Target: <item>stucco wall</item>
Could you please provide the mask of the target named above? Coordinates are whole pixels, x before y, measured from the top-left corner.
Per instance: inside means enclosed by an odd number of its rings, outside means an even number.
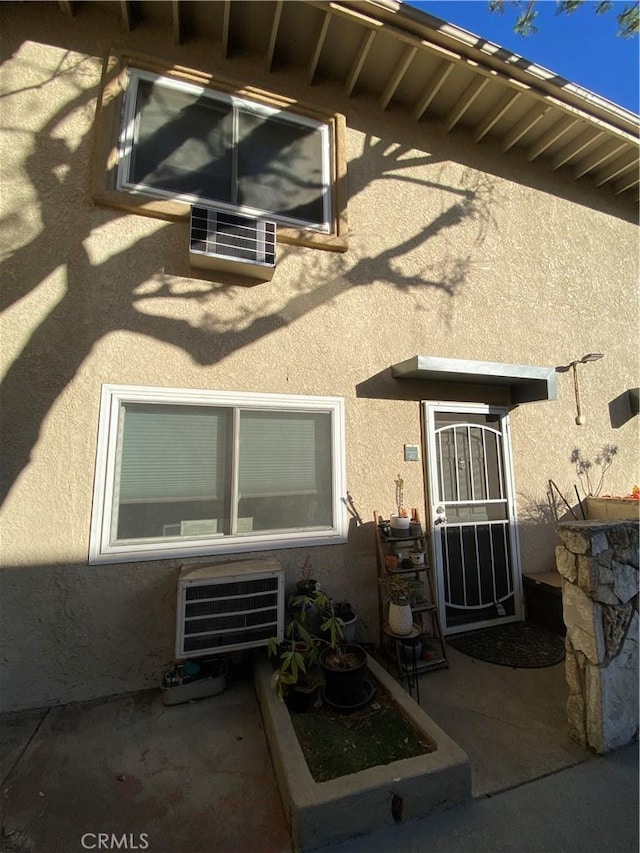
[[[393,508],[395,476],[403,474],[407,505],[424,506],[422,465],[402,462],[403,443],[420,443],[419,399],[483,400],[477,389],[394,383],[384,371],[415,354],[554,366],[593,351],[605,352],[605,360],[584,367],[580,377],[586,425],[577,428],[571,374],[558,375],[559,400],[520,406],[510,416],[524,571],[553,568],[554,524],[548,515],[545,492],[550,476],[569,494],[576,479],[568,457],[575,446],[591,457],[608,441],[620,447],[606,489],[623,493],[639,480],[636,419],[612,427],[609,404],[638,382],[636,231],[633,214],[621,201],[525,163],[515,152],[503,156],[489,141],[477,147],[461,132],[447,134],[436,124],[416,124],[361,97],[349,100],[334,86],[303,87],[294,75],[266,73],[261,65],[238,59],[224,61],[203,44],[174,47],[163,32],[122,34],[109,16],[92,9],[69,21],[52,4],[36,5],[27,17],[22,4],[3,5],[2,205],[3,291],[6,307],[1,327],[4,371],[3,450],[8,489],[3,507],[2,635],[2,707],[17,708],[89,698],[154,685],[172,656],[178,561],[95,567],[86,566],[101,383],[113,383],[345,396],[346,404],[347,483],[364,520]],[[89,191],[94,113],[104,57],[115,44],[150,52],[156,54],[346,114],[350,244],[346,254],[282,245],[273,281],[250,288],[193,277],[187,261],[187,226],[93,206]],[[351,599],[358,610],[363,639],[374,639],[377,599],[372,528],[351,526],[349,545],[313,549],[311,559],[330,594]],[[303,555],[297,549],[278,552],[292,582]]]

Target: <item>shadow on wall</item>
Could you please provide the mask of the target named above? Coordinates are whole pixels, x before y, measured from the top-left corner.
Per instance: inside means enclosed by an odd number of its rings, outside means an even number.
[[[570,497],[571,493],[568,489],[559,490],[550,486],[544,496],[522,491],[518,491],[518,532],[523,572],[554,571],[556,564],[555,550],[557,543],[557,526],[560,521],[583,520],[583,511],[577,495]]]
[[[159,675],[173,656],[175,625],[177,566],[153,562],[141,573],[139,565],[34,565],[3,568],[0,631],[0,652],[3,663],[0,672],[0,695],[3,709],[9,710],[54,705],[117,694],[157,686]]]
[[[2,571],[2,597],[0,601],[0,703],[4,711],[64,704],[160,686],[162,672],[174,661],[176,618],[177,581],[183,559],[167,561],[91,566],[85,564],[29,565],[5,567]],[[310,556],[314,573],[327,593],[337,601],[349,600],[357,612],[359,637],[368,641],[377,637],[377,573],[373,521],[357,526],[352,519],[347,547],[326,546],[218,556],[212,563],[231,563],[264,557],[277,557],[284,567],[288,592],[293,590],[306,556]]]
[[[609,414],[612,429],[618,429],[628,422],[633,417],[638,413],[632,409],[632,403],[633,389],[624,392],[614,399],[609,402]],[[637,388],[636,391],[636,400],[637,398]]]
[[[95,231],[116,224],[123,214],[95,208],[85,200],[92,162],[91,140],[88,132],[76,147],[59,138],[58,129],[76,113],[85,113],[96,94],[94,87],[80,92],[54,112],[44,111],[48,117],[33,135],[24,166],[42,222],[37,234],[10,254],[0,268],[3,282],[2,307],[4,311],[39,287],[49,277],[64,271],[64,293],[35,328],[8,369],[1,390],[1,429],[5,451],[0,502],[4,500],[21,471],[28,465],[46,415],[98,342],[114,331],[123,330],[175,346],[189,354],[197,365],[211,365],[288,325],[353,288],[369,286],[373,279],[401,291],[435,289],[453,298],[464,283],[474,246],[467,244],[466,256],[447,259],[429,275],[404,275],[397,260],[444,231],[470,219],[478,222],[477,242],[482,240],[490,214],[493,186],[489,177],[469,171],[466,185],[454,187],[408,175],[408,170],[438,164],[433,155],[413,156],[401,146],[388,145],[394,139],[374,140],[370,136],[361,155],[349,164],[349,192],[351,200],[373,181],[416,182],[440,192],[445,208],[433,221],[417,225],[414,234],[374,255],[357,257],[354,251],[331,259],[313,291],[304,282],[283,308],[239,318],[234,326],[219,327],[217,306],[233,297],[233,291],[218,282],[192,282],[191,288],[176,287],[175,281],[163,272],[170,257],[180,253],[186,245],[185,223],[164,224],[101,261],[93,261],[86,246]],[[139,309],[138,302],[187,299],[197,302],[202,312],[200,325]],[[48,84],[65,76],[76,89],[80,63],[68,52],[54,75],[34,88],[34,98],[48,99]],[[17,236],[25,232],[20,226],[22,212],[14,211],[4,221]],[[307,281],[314,281],[314,261],[309,254]],[[3,99],[18,98],[23,90],[4,90]],[[4,45],[7,56],[12,45]],[[144,295],[138,290],[145,283]]]

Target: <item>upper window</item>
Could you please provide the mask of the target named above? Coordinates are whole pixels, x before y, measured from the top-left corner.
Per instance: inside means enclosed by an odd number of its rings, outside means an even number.
[[[90,550],[90,562],[111,562],[256,550],[346,541],[340,495],[344,493],[343,403],[342,399],[107,386],[103,387]]]
[[[328,125],[314,119],[229,95],[183,81],[136,69],[129,69],[123,109],[117,188],[161,198],[176,199],[276,219],[279,223],[330,233],[332,226],[331,193],[331,139]]]

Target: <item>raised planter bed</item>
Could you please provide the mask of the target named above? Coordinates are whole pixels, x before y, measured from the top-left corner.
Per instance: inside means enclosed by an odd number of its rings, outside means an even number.
[[[306,851],[392,826],[403,820],[411,820],[458,804],[471,797],[471,770],[467,754],[446,735],[377,662],[368,656],[367,664],[370,675],[390,693],[394,701],[416,728],[437,747],[433,752],[368,769],[321,783],[314,782],[307,765],[285,704],[277,696],[270,684],[272,668],[266,659],[255,657],[254,679],[275,771],[290,829],[295,851]]]
[[[640,517],[640,501],[625,497],[586,497],[586,513],[588,520],[604,520],[608,521],[625,520],[638,520]]]

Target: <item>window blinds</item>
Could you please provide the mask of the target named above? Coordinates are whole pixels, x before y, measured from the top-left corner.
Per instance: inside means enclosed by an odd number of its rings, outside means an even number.
[[[239,498],[315,494],[321,491],[321,466],[331,471],[331,413],[242,411],[240,420]]]
[[[228,499],[231,487],[231,447],[233,408],[155,405],[126,403],[123,408],[120,444],[119,503]],[[327,412],[299,412],[242,410],[240,414],[238,476],[238,498],[249,498],[317,494],[323,492],[322,482],[331,470],[331,414]]]
[[[229,490],[229,447],[231,411],[223,408],[183,406],[151,405],[127,403],[123,405],[124,419],[121,435],[121,456],[119,489],[120,503],[213,499],[224,498]]]

